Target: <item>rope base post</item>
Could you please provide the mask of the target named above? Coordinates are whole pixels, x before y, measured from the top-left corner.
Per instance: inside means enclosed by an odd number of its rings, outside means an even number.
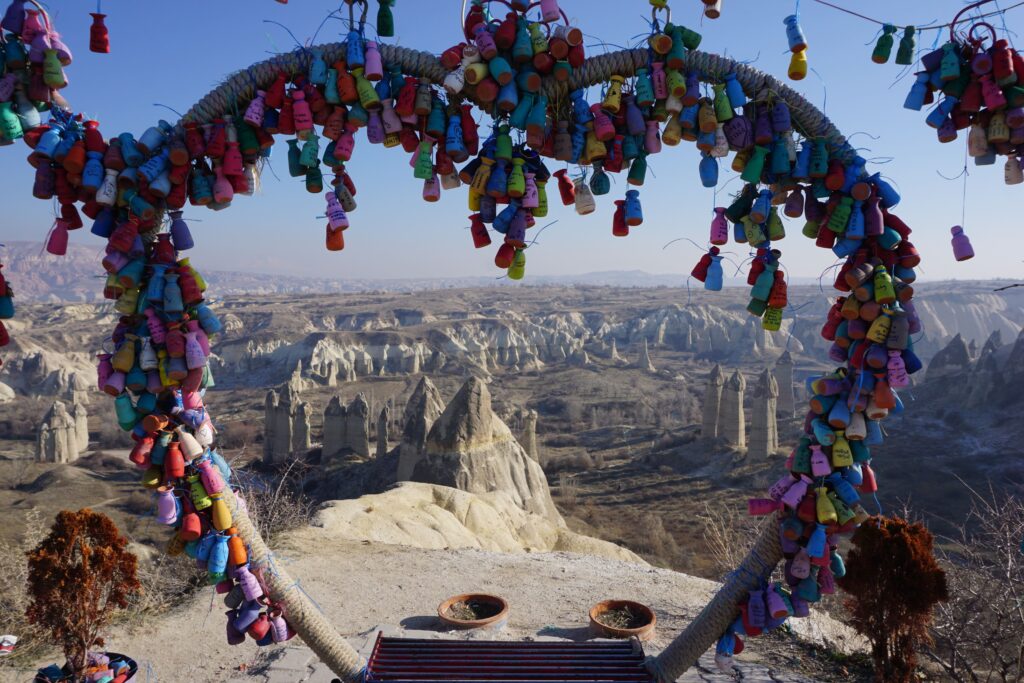
[[[271,599],[284,605],[288,622],[295,632],[330,669],[346,683],[356,683],[362,680],[364,668],[360,655],[330,624],[325,617],[280,566],[270,564],[270,551],[245,510],[239,504],[230,488],[224,488],[224,499],[232,515],[233,523],[240,537],[249,548],[251,566],[264,568],[263,577]]]
[[[714,597],[680,635],[675,638],[663,652],[648,661],[647,668],[659,683],[673,683],[696,663],[700,656],[708,650],[726,630],[739,613],[738,605],[746,594],[760,585],[762,579],[768,576],[782,557],[777,520],[773,517],[765,522],[751,551]]]

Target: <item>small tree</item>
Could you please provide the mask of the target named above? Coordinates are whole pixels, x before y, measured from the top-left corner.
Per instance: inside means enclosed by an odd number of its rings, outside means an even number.
[[[850,596],[845,603],[852,616],[851,623],[871,644],[877,680],[887,683],[905,683],[910,680],[914,670],[918,648],[927,643],[932,609],[938,603],[949,599],[945,574],[933,556],[933,536],[920,522],[912,524],[902,519],[875,517],[862,524],[852,537],[852,546],[846,561],[847,573],[838,583]]]
[[[31,601],[25,613],[29,621],[49,631],[55,641],[61,645],[75,680],[85,668],[88,651],[104,644],[100,633],[110,622],[115,610],[125,608],[131,596],[139,592],[140,584],[136,577],[137,558],[126,549],[127,540],[121,536],[112,520],[103,514],[84,509],[77,512],[63,511],[59,513],[49,535],[28,555],[28,590]]]

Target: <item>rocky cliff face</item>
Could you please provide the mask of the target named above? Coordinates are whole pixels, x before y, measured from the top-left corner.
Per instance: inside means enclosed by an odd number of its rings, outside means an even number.
[[[546,518],[559,525],[565,525],[551,498],[546,479],[540,465],[528,455],[515,439],[509,429],[492,411],[490,392],[482,380],[474,377],[466,382],[431,428],[427,438],[425,456],[416,465],[412,474],[413,481],[443,485],[478,494],[499,491],[505,492],[519,508]]]

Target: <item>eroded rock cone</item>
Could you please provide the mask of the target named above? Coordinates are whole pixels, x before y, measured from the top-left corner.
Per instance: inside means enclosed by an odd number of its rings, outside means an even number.
[[[416,465],[412,477],[414,481],[444,485],[479,494],[503,490],[520,508],[564,524],[553,503],[545,476],[539,464],[531,458],[513,436],[509,428],[493,413],[490,392],[482,380],[472,376],[462,387],[430,429],[427,439],[425,457]]]
[[[971,366],[971,357],[967,345],[958,332],[945,347],[935,354],[927,368],[927,379],[930,381],[938,378],[952,376],[966,371]]]
[[[788,418],[792,417],[796,409],[793,376],[794,363],[789,350],[784,350],[776,362],[773,373],[778,387],[778,394],[777,407],[778,415]]]
[[[720,365],[716,364],[709,374],[704,397],[701,435],[705,438],[713,439],[719,435],[719,424],[722,393],[725,377]]]
[[[732,446],[736,448],[744,448],[746,444],[744,397],[746,381],[742,374],[737,370],[724,385],[720,410],[718,435],[722,437]]]
[[[636,367],[642,370],[653,373],[656,372],[650,357],[647,339],[645,337],[642,342],[641,352],[637,362]]]
[[[380,458],[387,455],[389,439],[389,429],[391,417],[391,409],[389,403],[385,403],[377,419],[376,444],[376,457]]]
[[[526,414],[524,419],[523,446],[529,456],[534,460],[539,462],[539,456],[537,442],[536,429],[538,418],[538,411],[530,409]]]
[[[66,406],[61,401],[55,401],[45,415],[38,431],[36,453],[37,462],[58,463],[68,463],[76,461],[80,454],[78,427],[74,416],[68,412]]]
[[[778,382],[769,370],[765,369],[759,377],[753,393],[751,427],[748,453],[755,457],[767,457],[773,454],[778,448],[778,432],[776,412],[776,405],[779,392]]]
[[[407,403],[402,417],[402,430],[397,477],[398,482],[411,480],[416,464],[425,456],[427,436],[434,423],[444,410],[444,403],[436,387],[425,375],[420,380]]]

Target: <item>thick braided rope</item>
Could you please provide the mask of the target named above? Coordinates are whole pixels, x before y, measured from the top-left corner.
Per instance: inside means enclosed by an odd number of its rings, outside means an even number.
[[[699,658],[727,629],[739,613],[738,605],[750,590],[756,589],[783,557],[780,543],[777,519],[773,517],[765,521],[755,545],[715,596],[681,634],[676,637],[662,653],[648,661],[647,667],[659,683],[672,683],[696,663]]]
[[[749,65],[714,54],[691,50],[686,55],[686,69],[696,71],[702,81],[721,81],[727,73],[733,73],[748,96],[762,98],[770,93],[786,102],[800,131],[810,137],[825,137],[832,153],[845,161],[854,155],[833,123],[803,96],[773,77]],[[235,73],[195,104],[184,116],[182,121],[205,123],[213,119],[245,108],[258,90],[268,88],[280,71],[293,74],[307,69],[312,49],[321,50],[325,61],[330,64],[345,56],[346,42],[325,44],[276,56]],[[568,82],[559,82],[550,77],[544,79],[543,92],[553,101],[563,98],[572,90],[607,82],[612,75],[633,76],[638,68],[648,66],[650,54],[646,49],[617,51],[589,57]],[[404,74],[427,79],[439,86],[447,73],[437,57],[429,53],[391,45],[379,45],[385,65],[397,65]]]
[[[347,683],[355,683],[362,680],[363,667],[360,655],[344,640],[280,565],[272,561],[271,553],[246,512],[239,506],[236,498],[229,488],[224,489],[224,499],[232,515],[233,524],[241,538],[249,548],[251,566],[264,568],[263,577],[271,599],[284,605],[288,622],[292,628],[332,671]]]

